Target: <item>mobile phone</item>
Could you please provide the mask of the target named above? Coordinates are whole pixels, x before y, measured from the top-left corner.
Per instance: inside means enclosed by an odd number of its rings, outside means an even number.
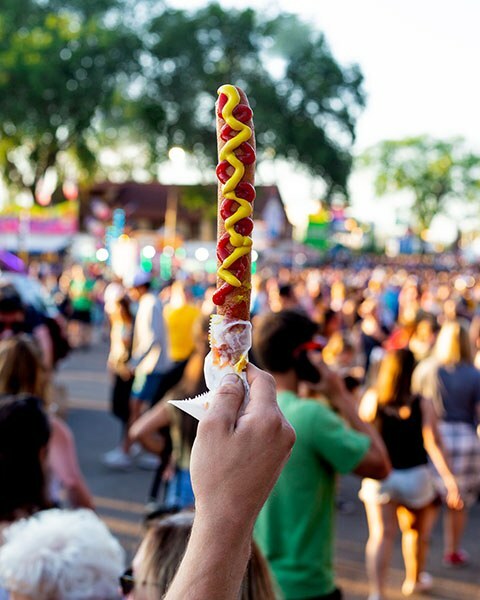
[[[300,381],[312,383],[319,383],[321,379],[320,373],[318,370],[309,359],[306,351],[301,351],[294,359],[294,369],[296,374]]]

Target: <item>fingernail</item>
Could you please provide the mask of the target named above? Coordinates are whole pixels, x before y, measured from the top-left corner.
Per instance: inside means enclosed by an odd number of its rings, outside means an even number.
[[[233,373],[229,373],[224,376],[221,382],[221,385],[237,385],[242,382],[241,381],[240,377],[237,375]]]

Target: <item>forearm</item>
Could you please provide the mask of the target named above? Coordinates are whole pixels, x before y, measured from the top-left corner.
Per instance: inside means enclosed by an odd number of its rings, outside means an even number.
[[[53,344],[51,336],[48,329],[46,325],[41,325],[36,327],[33,334],[37,341],[41,349],[42,355],[43,366],[50,372],[53,367]]]
[[[336,406],[338,406],[340,413],[353,429],[366,435],[370,438],[370,448],[366,457],[367,463],[359,466],[355,472],[362,476],[372,477],[381,479],[387,476],[391,468],[390,460],[384,443],[377,429],[369,423],[362,420],[359,415],[355,406],[353,399],[349,393],[345,392],[341,398],[337,398]]]
[[[443,481],[451,481],[454,477],[451,471],[441,445],[435,438],[434,434],[429,432],[424,432],[424,444],[427,452]]]
[[[132,355],[127,364],[130,368],[135,369],[139,366],[152,350],[154,345],[155,340],[153,338],[148,346],[140,354]]]
[[[92,510],[96,510],[95,509],[93,498],[88,488],[83,480],[81,480],[72,485],[68,490],[68,496],[69,502],[73,508],[88,508]]]
[[[252,527],[236,524],[231,527],[226,526],[225,520],[218,518],[217,522],[205,519],[197,513],[186,552],[172,584],[166,595],[164,600],[183,600],[187,597],[191,600],[237,600],[251,550]]]

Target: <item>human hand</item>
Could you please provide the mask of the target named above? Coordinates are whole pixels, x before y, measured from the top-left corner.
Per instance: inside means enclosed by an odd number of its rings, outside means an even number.
[[[320,375],[320,381],[316,384],[309,383],[308,386],[317,393],[326,396],[334,408],[339,408],[338,404],[342,402],[348,394],[343,378],[338,374],[329,368],[327,366],[323,361],[320,353],[314,352],[308,352],[308,358],[318,371]]]
[[[250,399],[244,411],[240,413],[244,397],[244,385],[237,375],[227,375],[223,380],[206,415],[199,423],[197,435],[192,451],[190,470],[196,501],[196,515],[221,528],[231,525],[247,530],[252,527],[259,512],[278,478],[283,467],[290,455],[295,439],[294,431],[281,412],[276,401],[275,382],[271,376],[250,364],[246,372],[250,388]]]
[[[459,491],[458,486],[455,479],[452,478],[445,481],[447,492],[446,499],[446,503],[449,508],[453,510],[462,510],[464,507],[464,503]]]

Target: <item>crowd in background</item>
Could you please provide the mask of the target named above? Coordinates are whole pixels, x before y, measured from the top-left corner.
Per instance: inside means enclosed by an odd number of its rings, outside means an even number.
[[[251,309],[254,341],[250,360],[273,374],[281,409],[297,433],[293,454],[258,518],[244,598],[329,599],[342,598],[334,580],[333,553],[336,474],[354,472],[362,478],[359,495],[365,507],[369,530],[366,546],[366,568],[370,584],[370,600],[382,600],[397,526],[401,529],[405,567],[404,596],[429,590],[434,583],[426,570],[430,534],[440,512],[444,512],[444,564],[455,567],[470,561],[461,543],[469,511],[480,495],[480,333],[480,281],[476,269],[454,263],[436,263],[426,258],[391,260],[365,256],[301,269],[265,265],[253,276]],[[196,504],[190,474],[190,459],[198,422],[169,405],[168,400],[193,397],[206,391],[202,365],[208,350],[208,319],[215,309],[212,298],[216,283],[213,275],[179,273],[169,282],[142,271],[125,281],[94,265],[72,265],[57,273],[50,265],[32,263],[28,277],[40,281],[50,310],[43,310],[23,298],[15,279],[2,274],[0,283],[0,476],[5,492],[0,493],[0,526],[4,532],[0,547],[0,584],[15,598],[115,598],[124,560],[122,549],[92,512],[93,500],[79,466],[72,432],[64,420],[55,377],[56,366],[70,352],[87,351],[92,344],[109,344],[107,367],[112,376],[111,409],[119,424],[119,445],[98,459],[111,469],[126,470],[138,466],[154,470],[153,489],[144,491],[152,513],[147,532],[131,568],[120,578],[125,598],[159,598],[170,583],[186,546]],[[68,584],[87,590],[81,596],[46,588],[34,595],[29,586],[28,563],[50,561],[47,549],[58,542],[80,553],[90,539],[107,558],[103,564],[84,564]],[[45,582],[53,581],[60,571],[73,568],[66,563],[46,569]],[[40,556],[36,539],[45,540],[46,554]],[[138,581],[152,583],[153,592],[138,587]],[[69,540],[61,538],[66,528],[72,532]]]

